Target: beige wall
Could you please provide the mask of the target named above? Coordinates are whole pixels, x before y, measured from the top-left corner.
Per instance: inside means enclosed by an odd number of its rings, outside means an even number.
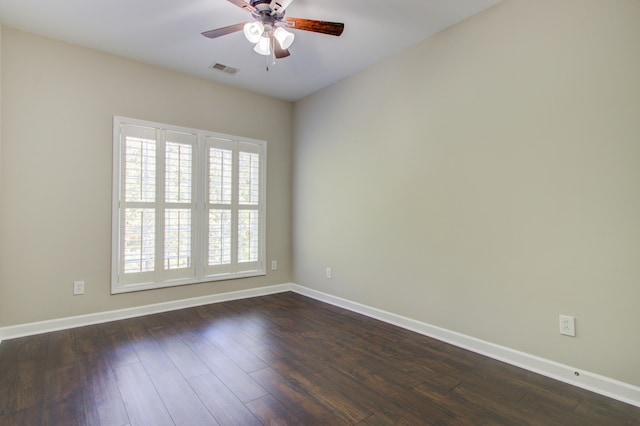
[[[505,2],[351,78],[295,104],[293,281],[302,285],[491,342],[640,386],[640,338],[640,53],[640,1],[634,0],[505,1]],[[574,315],[577,320],[577,338],[559,336],[558,314]],[[333,267],[333,280],[324,278],[325,266]]]
[[[0,24],[0,225],[3,221],[3,217],[4,205],[2,202],[2,198],[3,188],[2,179],[3,175],[2,170],[2,83],[2,34],[3,30]],[[4,300],[6,297],[4,294],[4,285],[2,281],[0,281],[0,301]],[[3,262],[1,258],[1,252],[0,255],[0,275],[2,274],[3,266]],[[1,224],[0,226],[0,240],[2,239]]]
[[[6,28],[2,32],[2,143],[0,194],[2,217],[0,224],[0,327],[42,320],[92,313],[261,286],[290,282],[290,201],[292,126],[292,104],[197,79]],[[267,259],[279,261],[279,269],[262,277],[110,296],[112,125],[113,114],[260,139],[268,141],[267,232]],[[72,297],[73,280],[86,280],[86,295]]]

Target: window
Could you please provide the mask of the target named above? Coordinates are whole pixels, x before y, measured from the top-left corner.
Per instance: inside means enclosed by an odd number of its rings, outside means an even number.
[[[265,208],[265,158],[266,142],[114,116],[112,293],[117,293],[265,274]]]

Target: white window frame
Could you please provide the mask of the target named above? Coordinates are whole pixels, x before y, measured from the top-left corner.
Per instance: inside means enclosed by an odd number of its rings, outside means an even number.
[[[267,141],[241,137],[118,116],[113,117],[113,168],[111,292],[114,294],[192,284],[266,275],[266,155]],[[231,230],[232,252],[231,261],[223,267],[211,267],[208,260],[209,209],[213,207],[208,198],[209,148],[223,149],[232,151],[232,201],[228,207],[233,218]],[[155,130],[156,144],[156,198],[154,202],[127,202],[124,198],[125,165],[124,150],[127,129],[145,129],[150,135]],[[158,217],[155,221],[155,247],[156,265],[153,272],[124,273],[124,214],[126,206],[154,208]],[[181,204],[169,203],[164,198],[165,177],[164,162],[165,134],[184,134],[186,140],[193,136],[191,202]],[[164,212],[166,208],[191,209],[191,265],[180,269],[166,270],[161,266],[165,260],[164,247]],[[239,174],[238,159],[241,153],[258,154],[259,172],[258,170],[259,188],[258,200],[249,206],[238,203]],[[252,262],[239,262],[238,257],[238,212],[248,210],[256,211],[258,222],[257,258]]]

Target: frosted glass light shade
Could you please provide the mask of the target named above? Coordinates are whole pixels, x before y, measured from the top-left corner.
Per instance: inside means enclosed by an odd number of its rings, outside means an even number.
[[[274,37],[279,43],[282,49],[288,49],[293,42],[295,37],[294,34],[281,27],[277,27],[274,32]]]
[[[268,55],[271,53],[270,48],[270,39],[267,37],[260,37],[259,41],[255,44],[254,51],[262,55]]]
[[[243,31],[245,36],[249,42],[253,43],[257,43],[262,35],[264,31],[264,25],[259,21],[256,21],[245,24]]]

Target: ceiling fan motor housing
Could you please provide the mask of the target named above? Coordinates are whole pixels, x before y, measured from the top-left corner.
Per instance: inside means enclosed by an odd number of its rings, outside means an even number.
[[[282,20],[284,16],[285,9],[293,0],[251,0],[250,4],[258,13],[253,15],[257,18],[269,16],[277,20]]]
[[[270,4],[270,8],[275,12],[273,13],[283,13],[286,8],[290,5],[293,0],[271,0]]]

